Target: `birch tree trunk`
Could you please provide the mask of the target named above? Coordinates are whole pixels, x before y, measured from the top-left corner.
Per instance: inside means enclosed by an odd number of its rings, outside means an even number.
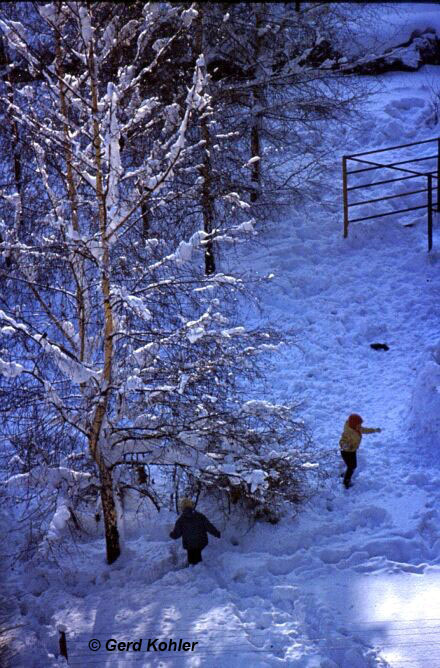
[[[114,355],[113,342],[114,325],[110,291],[110,262],[109,243],[107,237],[107,216],[105,198],[102,159],[102,144],[98,112],[98,86],[97,71],[92,37],[89,42],[88,57],[88,64],[90,76],[93,122],[93,141],[96,172],[96,194],[98,206],[98,226],[102,251],[101,268],[101,290],[103,310],[104,329],[103,352],[104,362],[101,393],[94,412],[89,440],[89,445],[92,456],[98,467],[100,482],[100,490],[105,529],[107,561],[110,565],[121,555],[120,544],[111,468],[107,466],[101,447],[103,427],[107,412],[109,393],[111,389],[113,359]]]
[[[212,190],[213,177],[212,170],[212,145],[211,136],[208,124],[208,118],[206,112],[200,116],[200,129],[201,135],[204,145],[203,163],[200,171],[203,179],[201,194],[204,232],[208,235],[205,247],[205,274],[208,275],[215,273],[216,269],[212,237],[214,218],[214,196]],[[198,14],[196,26],[194,50],[196,58],[203,54],[204,44],[204,11],[202,3],[198,3],[197,8]]]
[[[60,108],[63,121],[63,129],[65,152],[67,186],[71,215],[72,229],[79,235],[78,204],[78,198],[72,166],[72,149],[69,131],[69,113],[67,104],[64,77],[65,73],[62,64],[62,48],[60,32],[56,32],[56,71],[58,79]],[[81,362],[85,361],[86,330],[89,313],[86,302],[86,291],[87,291],[84,267],[84,260],[77,253],[73,252],[70,259],[70,264],[76,287],[76,300],[78,315],[79,338],[80,342],[78,356]]]

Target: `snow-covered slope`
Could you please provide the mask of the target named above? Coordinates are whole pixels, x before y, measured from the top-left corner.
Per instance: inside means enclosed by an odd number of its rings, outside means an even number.
[[[57,624],[66,625],[69,666],[293,666],[299,668],[440,667],[440,532],[439,347],[439,298],[440,236],[435,218],[434,250],[426,252],[426,213],[414,212],[410,228],[389,217],[352,226],[347,240],[342,239],[342,201],[340,189],[340,155],[439,136],[440,128],[427,124],[431,117],[429,81],[438,76],[437,68],[424,68],[417,73],[383,75],[381,91],[367,109],[360,127],[334,139],[336,163],[323,182],[319,198],[261,234],[259,247],[253,251],[252,264],[260,274],[274,272],[275,278],[262,293],[263,316],[281,329],[296,328],[299,347],[286,351],[273,383],[273,399],[302,398],[302,416],[311,428],[318,448],[334,450],[333,473],[325,490],[313,498],[296,518],[285,517],[279,525],[235,526],[207,512],[222,531],[222,540],[210,542],[201,565],[185,570],[183,549],[169,544],[168,531],[175,517],[160,515],[127,541],[124,556],[110,568],[103,563],[104,548],[100,540],[72,548],[59,567],[49,563],[9,573],[8,598],[15,601],[1,626],[9,628],[11,667],[40,668],[66,664],[59,656]],[[338,439],[348,413],[359,412],[368,426],[381,426],[382,434],[364,436],[352,490],[341,487]],[[148,639],[197,641],[193,652],[147,651]],[[144,639],[141,652],[105,651],[104,644],[111,637],[123,642]],[[371,349],[372,342],[387,343],[389,351]],[[103,643],[99,651],[88,649],[91,638]]]

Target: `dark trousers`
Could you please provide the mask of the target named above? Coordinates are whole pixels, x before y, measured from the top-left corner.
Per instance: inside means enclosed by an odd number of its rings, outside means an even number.
[[[202,550],[200,549],[189,549],[187,550],[188,560],[188,564],[190,565],[194,565],[202,561]]]
[[[341,455],[346,465],[346,471],[344,477],[344,484],[348,484],[350,481],[354,471],[357,466],[357,461],[356,452],[349,452],[341,450]]]

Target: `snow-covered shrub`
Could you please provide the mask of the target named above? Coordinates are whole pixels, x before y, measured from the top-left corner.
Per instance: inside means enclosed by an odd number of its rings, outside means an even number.
[[[303,424],[295,419],[295,407],[279,406],[263,401],[247,401],[242,408],[243,423],[236,421],[228,439],[218,439],[215,447],[206,447],[204,457],[190,465],[182,465],[173,474],[169,487],[174,487],[174,499],[178,508],[177,497],[183,494],[197,497],[201,494],[216,497],[226,511],[230,513],[232,506],[238,505],[247,516],[275,523],[286,510],[291,514],[297,510],[300,503],[310,496],[319,481],[325,476],[324,455],[317,456],[313,449],[313,444]]]
[[[87,507],[90,514],[98,496],[98,481],[93,475],[61,466],[55,468],[43,464],[33,467],[27,472],[13,475],[0,483],[0,499],[3,510],[14,517],[14,528],[22,537],[20,550],[25,552],[26,557],[32,556],[37,550],[44,556],[48,555],[49,551],[63,542],[68,531],[83,533],[85,527],[82,526],[81,515]]]
[[[429,449],[431,454],[440,458],[440,341],[431,350],[431,357],[424,365],[418,373],[414,387],[410,410],[410,430],[413,440],[420,448]]]
[[[295,449],[290,452],[275,452],[238,458],[226,458],[223,464],[205,473],[202,484],[208,490],[215,489],[223,491],[232,505],[239,504],[246,514],[256,519],[276,524],[284,512],[295,513],[299,504],[305,500],[311,492],[310,474],[313,470],[314,476],[321,475],[318,462],[307,462],[307,452]]]

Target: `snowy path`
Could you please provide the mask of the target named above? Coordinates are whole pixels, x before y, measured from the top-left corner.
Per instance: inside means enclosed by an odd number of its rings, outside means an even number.
[[[438,342],[440,235],[436,232],[434,251],[427,256],[424,215],[415,216],[415,227],[405,228],[384,220],[351,229],[348,241],[342,239],[339,164],[319,205],[309,206],[261,238],[252,260],[262,275],[273,270],[277,277],[262,294],[263,316],[281,329],[296,328],[300,349],[288,351],[274,381],[274,399],[303,398],[302,416],[311,427],[318,447],[334,450],[334,475],[325,491],[313,499],[296,519],[285,518],[278,526],[258,525],[252,530],[219,524],[224,536],[206,550],[205,562],[192,569],[182,568],[183,553],[175,565],[164,525],[150,528],[141,539],[129,541],[128,553],[112,569],[102,564],[102,543],[91,544],[86,557],[74,553],[62,573],[42,566],[38,577],[31,573],[19,603],[21,612],[35,639],[34,652],[27,655],[22,666],[58,665],[40,662],[38,651],[44,647],[57,655],[56,622],[67,625],[70,666],[258,667],[287,665],[299,668],[362,668],[388,665],[395,668],[440,668],[440,518],[439,455],[410,440],[407,431],[408,413],[417,372],[427,359],[429,344]],[[418,75],[391,75],[384,79],[389,92],[375,104],[380,111],[364,119],[362,136],[346,138],[350,151],[430,137],[433,131],[422,125],[428,111],[423,72]],[[354,488],[346,492],[340,484],[337,443],[345,417],[352,411],[361,412],[367,425],[383,427],[383,433],[363,438]],[[182,638],[200,643],[190,654],[91,652],[86,646],[91,637],[104,641],[111,636],[124,641],[153,638]],[[388,352],[371,350],[370,342],[387,342]],[[407,93],[405,76],[411,76],[411,93]],[[97,564],[95,573],[90,574],[90,563]]]

